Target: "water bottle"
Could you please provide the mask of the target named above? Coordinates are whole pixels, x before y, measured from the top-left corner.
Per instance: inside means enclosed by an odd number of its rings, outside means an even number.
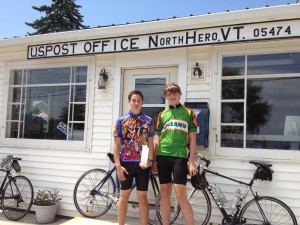
[[[235,210],[237,206],[237,205],[239,202],[241,198],[241,190],[239,189],[237,189],[235,194],[231,202],[231,205],[230,205],[233,210]]]
[[[222,205],[225,206],[227,205],[227,200],[222,190],[221,189],[218,185],[215,185],[214,190],[217,197]]]

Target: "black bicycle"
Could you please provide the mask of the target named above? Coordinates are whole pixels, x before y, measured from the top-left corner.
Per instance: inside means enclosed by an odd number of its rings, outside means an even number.
[[[21,170],[21,168],[18,162],[22,158],[13,157],[12,155],[8,155],[1,159],[0,166],[0,170],[6,173],[6,174],[0,188],[1,202],[2,210],[4,214],[8,219],[16,221],[24,217],[29,211],[32,205],[33,201],[33,196],[34,194],[33,187],[30,181],[27,177],[20,175],[14,176],[10,173],[13,168],[18,174]]]
[[[296,225],[298,224],[295,216],[291,209],[283,202],[277,198],[266,196],[261,196],[256,192],[252,188],[255,180],[259,179],[265,181],[271,181],[273,172],[270,167],[273,165],[263,162],[255,161],[248,162],[256,166],[256,169],[252,178],[249,183],[244,182],[240,180],[234,179],[219,173],[208,168],[211,161],[207,159],[202,155],[198,153],[198,164],[201,172],[198,176],[198,184],[193,186],[189,179],[187,185],[187,189],[190,190],[188,196],[189,201],[194,211],[196,224],[201,224],[205,225],[209,223],[212,207],[209,194],[216,204],[223,217],[222,224],[241,225]],[[232,181],[244,187],[243,193],[239,189],[237,190],[234,199],[230,204],[230,206],[225,209],[222,200],[220,198],[220,193],[216,192],[216,188],[207,181],[205,177],[206,174],[212,174]],[[206,164],[200,169],[200,160],[201,160]],[[175,215],[175,217],[179,215],[180,207],[178,207],[178,211]],[[245,201],[249,193],[250,197],[250,200]],[[180,224],[179,217],[176,222]],[[221,194],[221,198],[225,196]],[[197,188],[193,187],[197,185]]]
[[[116,170],[115,166],[112,169],[107,171],[99,168],[90,170],[86,172],[80,177],[75,186],[73,196],[74,203],[76,208],[83,216],[93,218],[99,217],[103,215],[112,207],[116,208],[119,197],[120,191],[120,186],[117,174],[115,180],[113,178],[113,174]],[[155,225],[161,223],[161,218],[160,213],[158,208],[159,198],[159,187],[157,179],[157,175],[150,172],[150,176],[148,192],[148,199],[150,211],[148,221],[150,225]],[[177,212],[181,210],[178,209],[179,206],[177,201],[175,195],[172,195],[171,202],[172,207],[171,214],[171,220],[175,220],[178,215]],[[138,207],[138,202],[130,200],[128,205],[132,208]],[[109,158],[114,164],[113,154],[109,153],[107,154]],[[132,190],[136,189],[136,184],[133,182]]]

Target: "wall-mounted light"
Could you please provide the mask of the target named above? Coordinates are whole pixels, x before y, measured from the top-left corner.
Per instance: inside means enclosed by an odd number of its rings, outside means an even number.
[[[102,69],[100,73],[99,74],[100,78],[99,76],[98,85],[98,89],[106,89],[106,85],[108,78],[108,73],[104,70],[106,69]]]
[[[203,73],[199,66],[198,62],[196,62],[196,66],[194,67],[193,76],[196,77],[201,77]]]
[[[191,72],[191,80],[195,80],[204,79],[204,74],[205,70],[204,69],[204,65],[200,65],[200,67],[198,62],[196,62],[196,65],[192,67]]]

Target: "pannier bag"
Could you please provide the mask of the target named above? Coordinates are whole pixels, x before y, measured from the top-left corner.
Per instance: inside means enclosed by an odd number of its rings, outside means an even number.
[[[21,170],[21,168],[17,160],[13,160],[12,166],[16,172],[20,172]]]
[[[201,174],[197,173],[197,174],[191,177],[191,183],[194,188],[198,190],[203,190],[208,187],[208,183],[207,181],[204,173]]]
[[[271,168],[265,167],[262,167],[258,168],[254,175],[255,180],[259,179],[262,180],[267,180],[271,181],[272,180],[272,176],[273,170],[269,169]]]

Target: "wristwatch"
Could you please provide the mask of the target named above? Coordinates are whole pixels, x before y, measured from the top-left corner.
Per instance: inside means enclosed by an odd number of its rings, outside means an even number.
[[[147,162],[151,162],[154,163],[154,160],[150,159],[148,159]]]

